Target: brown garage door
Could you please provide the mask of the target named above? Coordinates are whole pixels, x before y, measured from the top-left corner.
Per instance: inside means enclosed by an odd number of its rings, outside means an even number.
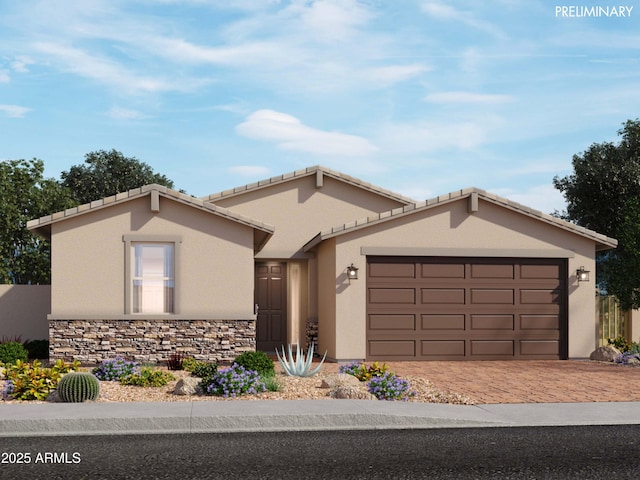
[[[484,360],[513,359],[562,359],[567,357],[567,265],[564,259],[453,258],[428,257],[367,257],[367,359],[372,360]]]

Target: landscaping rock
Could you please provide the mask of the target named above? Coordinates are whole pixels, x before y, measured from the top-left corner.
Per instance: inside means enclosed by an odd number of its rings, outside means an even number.
[[[615,347],[611,345],[606,346],[598,347],[595,351],[590,354],[590,360],[599,361],[609,362],[613,362],[622,352]]]
[[[359,387],[361,384],[364,385],[364,383],[354,376],[349,374],[333,374],[335,375],[330,375],[323,379],[320,388],[328,388],[330,389],[339,387],[348,386]]]
[[[336,399],[353,399],[372,400],[376,400],[376,397],[374,395],[367,391],[364,383],[356,386],[350,385],[340,385],[330,389],[329,396]]]
[[[201,379],[196,377],[185,377],[177,382],[173,393],[177,395],[201,395],[204,393],[200,384]]]
[[[46,399],[47,402],[57,403],[61,401],[58,393],[57,390],[54,390],[50,392]]]

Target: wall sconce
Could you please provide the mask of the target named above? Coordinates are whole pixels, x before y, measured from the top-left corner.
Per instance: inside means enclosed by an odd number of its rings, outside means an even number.
[[[358,279],[358,268],[353,265],[355,264],[351,263],[351,265],[347,267],[347,276],[349,280],[353,280]]]
[[[585,270],[583,265],[576,271],[576,275],[579,283],[580,282],[589,281],[589,277],[590,271]]]

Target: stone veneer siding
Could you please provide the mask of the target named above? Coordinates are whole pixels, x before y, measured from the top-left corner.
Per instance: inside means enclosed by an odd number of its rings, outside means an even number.
[[[49,319],[50,343],[50,361],[61,359],[68,361],[76,359],[85,364],[92,364],[119,356],[132,360],[154,363],[165,362],[174,352],[205,361],[229,362],[242,352],[255,350],[256,344],[255,320],[201,320],[171,319],[79,320]]]

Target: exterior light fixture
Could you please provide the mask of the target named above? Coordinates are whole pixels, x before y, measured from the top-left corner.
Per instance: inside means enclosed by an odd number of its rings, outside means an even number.
[[[589,277],[590,271],[586,270],[585,270],[584,266],[582,266],[576,271],[576,275],[579,283],[580,282],[589,281]]]
[[[349,280],[354,280],[358,279],[358,268],[353,265],[355,264],[351,263],[351,265],[347,267],[347,276]]]

